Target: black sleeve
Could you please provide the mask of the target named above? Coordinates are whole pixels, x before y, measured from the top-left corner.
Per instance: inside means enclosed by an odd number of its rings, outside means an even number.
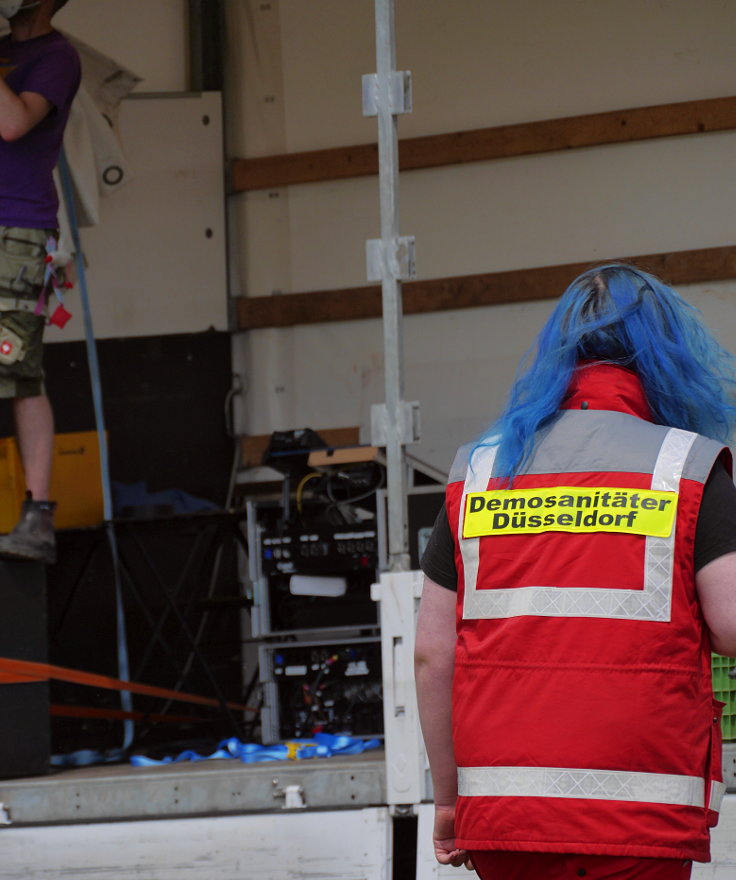
[[[728,553],[736,551],[736,487],[722,463],[717,461],[705,485],[699,513],[695,539],[694,562],[696,572],[710,562]]]
[[[432,532],[420,561],[420,566],[425,575],[437,584],[453,591],[457,591],[457,572],[455,563],[454,544],[444,503],[437,516]]]

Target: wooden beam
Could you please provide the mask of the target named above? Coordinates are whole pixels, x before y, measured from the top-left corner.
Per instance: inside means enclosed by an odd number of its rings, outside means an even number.
[[[595,261],[404,283],[402,288],[404,315],[523,302],[559,297],[578,274],[607,260]],[[238,299],[239,330],[249,330],[381,317],[381,292],[377,286]],[[736,246],[720,247],[628,257],[624,259],[674,285],[724,280],[736,278]]]
[[[241,331],[273,327],[286,327],[306,324],[353,320],[380,317],[382,312],[381,290],[379,286],[361,287],[305,293],[284,294],[262,297],[240,297],[237,303],[238,327]],[[403,290],[406,299],[406,283]]]
[[[490,160],[609,144],[623,143],[657,138],[736,129],[736,97],[725,97],[614,111],[401,140],[399,146],[400,170],[408,170]],[[371,175],[378,172],[378,155],[376,143],[248,159],[235,159],[232,163],[232,181],[235,192]]]

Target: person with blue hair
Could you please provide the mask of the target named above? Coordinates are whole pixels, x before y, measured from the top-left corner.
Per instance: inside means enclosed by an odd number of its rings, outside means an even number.
[[[538,880],[585,877],[591,880],[687,880],[694,861],[710,860],[710,828],[716,824],[722,793],[720,703],[712,698],[711,651],[736,656],[736,496],[727,444],[736,421],[734,360],[702,323],[698,312],[662,280],[631,265],[611,262],[583,273],[567,288],[523,361],[502,414],[479,440],[460,449],[451,468],[445,502],[421,561],[425,579],[417,627],[415,662],[420,718],[431,769],[435,801],[434,850],[439,863],[474,867],[483,880]]]

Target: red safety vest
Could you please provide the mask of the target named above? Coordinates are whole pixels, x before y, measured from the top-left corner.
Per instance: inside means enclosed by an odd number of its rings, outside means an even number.
[[[458,768],[457,845],[464,848],[583,853],[709,860],[709,826],[715,825],[722,792],[720,706],[712,697],[710,645],[694,587],[693,546],[703,487],[717,457],[728,454],[721,445],[699,435],[653,424],[638,378],[623,368],[598,365],[579,370],[562,413],[540,438],[531,459],[510,490],[494,490],[495,447],[465,448],[458,453],[447,490],[447,511],[455,538],[458,578],[457,650],[453,698],[454,740]]]

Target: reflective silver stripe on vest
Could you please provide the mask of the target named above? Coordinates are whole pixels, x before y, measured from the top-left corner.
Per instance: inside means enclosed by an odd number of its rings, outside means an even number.
[[[527,615],[569,617],[615,618],[666,622],[670,621],[675,535],[675,530],[668,538],[646,537],[643,590],[610,589],[578,587],[530,586],[515,588],[477,589],[480,538],[458,540],[463,560],[465,585],[463,615],[464,619],[501,619]],[[650,484],[652,490],[678,491],[684,466],[697,434],[673,428],[666,433],[659,452]],[[467,473],[461,502],[460,523],[461,533],[467,493],[486,490],[492,473],[498,446],[480,448],[473,458]]]
[[[726,783],[721,782],[711,781],[710,794],[708,809],[716,812],[720,812],[722,801],[727,789]]]
[[[704,807],[705,782],[702,778],[678,775],[637,772],[563,768],[527,767],[459,767],[458,772],[458,795],[466,797],[540,797],[613,800],[632,802],[667,804],[696,807]]]

